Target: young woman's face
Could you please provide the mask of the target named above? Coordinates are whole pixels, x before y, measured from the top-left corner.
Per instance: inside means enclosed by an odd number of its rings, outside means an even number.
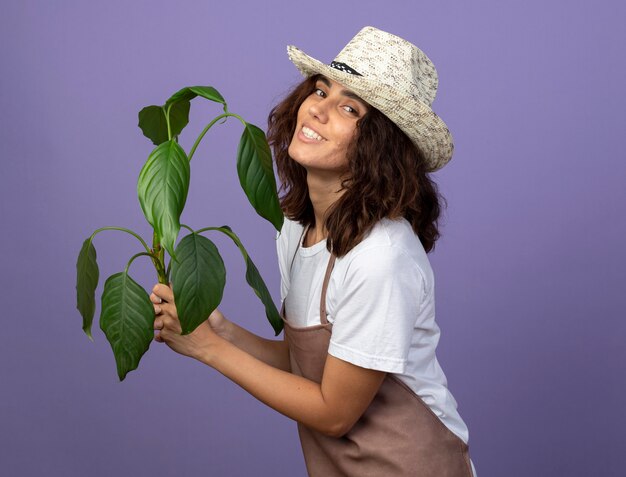
[[[306,168],[308,172],[324,173],[339,177],[347,170],[347,151],[356,131],[356,122],[367,113],[367,104],[339,83],[322,76],[317,80],[314,91],[304,101],[298,110],[297,123],[288,152],[290,157]]]

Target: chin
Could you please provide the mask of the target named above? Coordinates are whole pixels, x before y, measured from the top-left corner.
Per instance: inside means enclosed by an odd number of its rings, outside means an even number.
[[[289,146],[288,150],[288,154],[290,158],[301,165],[303,165],[302,162],[302,158],[300,154],[298,154],[297,146],[294,146],[293,143]]]

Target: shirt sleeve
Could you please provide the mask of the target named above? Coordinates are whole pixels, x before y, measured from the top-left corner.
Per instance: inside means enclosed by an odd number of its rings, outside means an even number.
[[[404,373],[407,362],[411,339],[424,294],[425,282],[418,263],[400,248],[389,245],[381,245],[361,251],[348,264],[345,275],[337,285],[336,300],[333,307],[334,317],[329,353],[333,356],[359,366],[394,373]]]

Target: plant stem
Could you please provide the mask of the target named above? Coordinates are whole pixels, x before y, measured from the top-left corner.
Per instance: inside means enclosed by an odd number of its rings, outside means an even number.
[[[137,257],[141,255],[145,255],[150,256],[157,272],[159,282],[169,285],[169,271],[165,273],[164,257],[165,251],[161,246],[156,233],[153,234],[153,249],[150,249],[145,241],[136,233],[128,229],[120,227],[108,226],[97,229],[91,236],[89,240],[93,240],[94,236],[100,232],[106,230],[119,230],[130,234],[137,238],[145,248],[146,252],[143,252],[132,257],[126,268],[127,271],[131,262]]]
[[[214,230],[218,231],[230,237],[236,244],[241,249],[243,245],[240,240],[235,233],[230,230],[226,229],[223,227],[206,227],[195,231],[196,235],[206,231]],[[247,260],[248,256],[246,250],[241,250]]]
[[[157,273],[159,282],[164,284],[169,285],[169,279],[168,274],[165,270],[165,265],[164,261],[165,257],[165,249],[161,246],[159,238],[156,232],[154,232],[153,237],[153,247],[151,252],[152,260],[155,266]]]
[[[203,130],[195,142],[188,156],[189,161],[191,161],[196,149],[203,138],[210,128],[218,121],[223,118],[230,117],[228,116],[235,117],[241,121],[245,125],[246,123],[244,119],[240,116],[234,113],[227,112],[218,116],[211,121]]]
[[[103,227],[98,229],[94,231],[89,240],[93,240],[94,236],[100,232],[106,230],[117,230],[125,232],[130,234],[137,238],[141,243],[144,247],[148,253],[150,253],[150,249],[146,243],[139,235],[132,231],[128,229],[120,227],[108,226],[107,227]]]
[[[150,253],[144,252],[140,252],[131,257],[131,258],[127,264],[125,269],[125,273],[128,273],[128,270],[131,264],[134,260],[140,256],[148,256],[152,258],[152,256]]]
[[[171,140],[172,138],[170,121],[170,117],[169,116],[171,108],[173,104],[173,103],[168,106],[167,111],[163,111],[165,112],[166,120],[168,131],[168,140]]]
[[[236,237],[234,233],[230,233],[226,230],[221,227],[205,227],[194,232],[198,234],[207,231],[214,230],[219,231],[227,235],[232,238]]]

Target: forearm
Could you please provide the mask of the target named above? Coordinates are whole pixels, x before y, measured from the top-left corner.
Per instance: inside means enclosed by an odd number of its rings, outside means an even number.
[[[321,386],[315,382],[279,369],[250,354],[226,340],[222,340],[212,351],[196,357],[202,362],[212,367],[247,391],[259,400],[282,414],[324,434],[337,435],[339,429],[338,420],[333,414],[334,410],[325,402]]]
[[[228,320],[224,338],[240,349],[259,360],[275,368],[289,372],[291,371],[288,348],[287,343],[283,340],[272,340],[263,338],[243,328]]]
[[[175,352],[197,359],[214,368],[264,403],[281,413],[309,427],[325,434],[338,437],[346,433],[357,421],[370,404],[384,379],[385,372],[360,367],[327,354],[321,384],[286,371],[288,359],[288,353],[284,342],[266,340],[246,331],[235,325],[231,327],[231,338],[239,347],[228,339],[228,320],[222,320],[223,315],[216,310],[191,333],[182,336],[171,289],[163,284],[157,284],[151,299],[155,305],[156,316],[154,326],[157,331],[155,341],[166,343]],[[246,352],[247,347],[253,354]]]

